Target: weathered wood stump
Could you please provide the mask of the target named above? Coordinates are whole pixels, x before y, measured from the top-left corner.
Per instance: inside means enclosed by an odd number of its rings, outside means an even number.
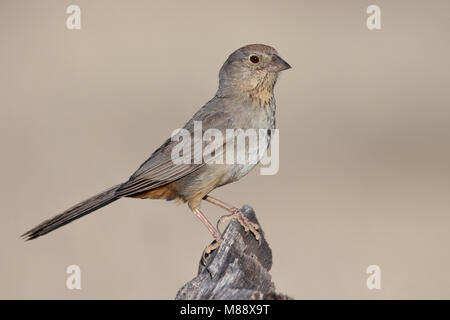
[[[176,300],[237,299],[289,299],[287,296],[275,293],[275,286],[269,273],[272,265],[272,252],[264,236],[264,232],[260,228],[261,238],[259,242],[251,232],[246,233],[241,225],[236,221],[232,221],[223,232],[223,243],[207,257],[206,266],[200,261],[198,273],[196,277],[181,287],[176,296]],[[245,206],[240,209],[248,219],[259,224],[256,218],[254,210],[250,206]]]

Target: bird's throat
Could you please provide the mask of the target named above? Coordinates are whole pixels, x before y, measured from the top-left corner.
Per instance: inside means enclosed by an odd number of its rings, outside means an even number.
[[[248,95],[251,100],[258,105],[263,106],[270,105],[273,101],[274,96],[273,95],[273,91],[277,78],[276,73],[267,73],[265,77],[260,81],[257,84],[254,88],[248,91]]]

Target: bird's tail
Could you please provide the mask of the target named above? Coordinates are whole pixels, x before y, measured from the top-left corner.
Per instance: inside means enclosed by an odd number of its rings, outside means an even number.
[[[60,214],[50,219],[43,222],[34,228],[21,235],[28,241],[46,234],[58,228],[94,211],[120,198],[120,196],[116,196],[116,191],[120,186],[120,184],[79,203]]]

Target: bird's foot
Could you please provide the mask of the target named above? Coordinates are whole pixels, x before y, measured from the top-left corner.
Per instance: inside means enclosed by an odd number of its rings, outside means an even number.
[[[244,230],[247,234],[249,231],[254,235],[255,239],[259,241],[261,240],[261,236],[259,231],[258,231],[260,228],[258,224],[251,221],[238,209],[236,208],[232,208],[231,211],[233,213],[222,216],[218,221],[217,226],[217,230],[219,230],[219,225],[224,222],[233,220],[237,220],[244,229]]]
[[[202,256],[202,262],[205,267],[207,265],[207,261],[211,253],[219,247],[222,242],[222,239],[215,239],[211,244],[204,249]]]

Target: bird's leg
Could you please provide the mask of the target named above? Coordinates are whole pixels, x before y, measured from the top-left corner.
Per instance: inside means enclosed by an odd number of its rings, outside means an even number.
[[[210,222],[204,214],[197,208],[193,209],[192,208],[193,213],[197,216],[208,229],[216,240],[219,241],[221,240],[221,235],[216,229]]]
[[[202,261],[205,266],[206,264],[208,255],[210,255],[212,251],[213,251],[219,247],[222,241],[222,238],[220,234],[209,221],[205,215],[198,208],[194,209],[192,209],[193,213],[197,216],[208,229],[211,233],[215,239],[216,240],[212,244],[205,248],[202,255]]]
[[[259,231],[259,225],[250,221],[238,208],[229,205],[211,196],[207,195],[203,199],[222,208],[226,210],[231,213],[218,218],[217,227],[218,231],[221,223],[232,220],[237,220],[242,226],[246,232],[251,231],[257,240],[260,240],[261,237]]]

